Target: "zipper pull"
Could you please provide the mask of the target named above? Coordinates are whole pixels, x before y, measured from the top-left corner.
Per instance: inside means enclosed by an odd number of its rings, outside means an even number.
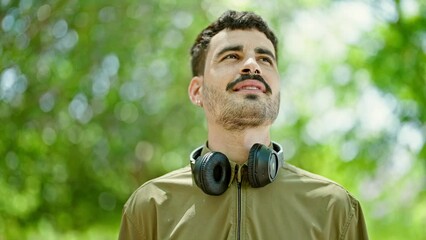
[[[241,184],[242,182],[243,170],[243,166],[238,165],[237,164],[235,168],[236,174],[236,179],[238,184]]]

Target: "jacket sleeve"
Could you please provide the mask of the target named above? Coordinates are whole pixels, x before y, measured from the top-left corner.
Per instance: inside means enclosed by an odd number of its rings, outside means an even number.
[[[134,224],[129,216],[126,211],[126,206],[125,206],[123,211],[120,229],[119,236],[118,240],[134,240],[138,239],[139,240],[144,239],[144,236],[141,229],[138,228],[138,226]]]
[[[163,196],[161,191],[157,191],[155,185],[146,183],[136,190],[130,197],[124,206],[119,236],[119,240],[129,240],[158,239],[157,232],[157,217],[156,202],[162,200]]]
[[[341,235],[340,239],[343,240],[369,240],[368,236],[367,229],[362,210],[360,204],[356,199],[352,198],[351,200],[352,202],[352,206],[353,210],[352,215],[346,224],[344,233]]]

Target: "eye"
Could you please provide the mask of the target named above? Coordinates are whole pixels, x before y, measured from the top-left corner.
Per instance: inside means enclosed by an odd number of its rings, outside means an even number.
[[[260,60],[263,62],[265,62],[271,65],[273,64],[273,60],[269,57],[260,57]]]
[[[239,59],[239,56],[236,54],[228,54],[224,56],[223,59],[223,60],[230,59]]]

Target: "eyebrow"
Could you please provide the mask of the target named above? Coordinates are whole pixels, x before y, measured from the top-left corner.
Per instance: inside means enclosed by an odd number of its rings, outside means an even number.
[[[243,46],[241,45],[232,45],[224,48],[216,54],[216,58],[218,58],[225,53],[228,52],[238,51],[242,51],[243,50]],[[274,54],[269,50],[261,47],[257,47],[256,49],[255,47],[255,53],[260,54],[265,54],[269,56],[276,61],[276,58]]]
[[[244,50],[242,45],[230,45],[232,46],[228,46],[224,48],[217,54],[216,53],[216,58],[218,58],[222,55],[227,52],[240,51]]]

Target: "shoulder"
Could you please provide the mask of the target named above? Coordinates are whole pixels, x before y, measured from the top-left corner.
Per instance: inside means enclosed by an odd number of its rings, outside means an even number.
[[[146,182],[133,192],[125,204],[123,209],[122,224],[120,232],[120,236],[124,239],[129,239],[131,235],[136,239],[145,239],[142,237],[155,236],[155,232],[152,231],[156,228],[157,211],[165,204],[170,203],[170,193],[173,191],[178,192],[183,188],[187,190],[193,188],[190,166],[187,166]]]
[[[144,204],[150,201],[154,201],[160,203],[167,198],[167,194],[171,189],[175,189],[180,186],[181,187],[187,187],[192,186],[192,179],[191,170],[189,166],[187,166],[168,173],[159,177],[153,179],[146,182],[133,192],[125,206],[132,204]]]
[[[314,222],[326,229],[330,229],[330,232],[338,226],[338,231],[332,235],[334,236],[327,239],[368,239],[363,215],[360,204],[357,199],[342,186],[334,181],[324,177],[299,168],[285,162],[280,172],[279,184],[278,186],[281,191],[281,195],[288,205],[298,207],[297,212],[298,215],[309,216],[309,221]]]
[[[297,167],[288,163],[284,163],[282,167],[282,176],[285,180],[287,182],[295,184],[302,184],[307,186],[308,187],[316,188],[317,187],[326,186],[335,187],[344,191],[346,191],[341,185],[332,180],[320,175],[312,173],[303,169]]]
[[[187,184],[191,183],[192,175],[189,165],[182,168],[172,171],[161,176],[148,181],[141,186],[141,187],[137,190],[146,188],[153,185],[160,185],[164,183],[183,184]]]
[[[282,167],[286,176],[286,178],[295,179],[293,180],[302,179],[309,180],[320,183],[331,184],[335,184],[339,185],[337,183],[327,178],[320,175],[316,174],[310,172],[295,166],[288,163],[284,163]]]
[[[187,166],[173,171],[159,177],[153,179],[146,182],[133,192],[125,204],[123,210],[123,214],[135,224],[142,226],[144,221],[150,219],[155,219],[156,212],[156,208],[169,200],[171,191],[177,192],[182,188],[191,189],[193,184],[192,181],[191,171],[189,166]]]
[[[358,205],[358,201],[342,186],[334,181],[320,175],[312,173],[287,163],[285,163],[282,168],[283,171],[281,181],[291,191],[296,195],[309,199],[315,198],[326,203],[330,207],[334,206],[340,208],[344,208],[348,211],[350,211]]]

